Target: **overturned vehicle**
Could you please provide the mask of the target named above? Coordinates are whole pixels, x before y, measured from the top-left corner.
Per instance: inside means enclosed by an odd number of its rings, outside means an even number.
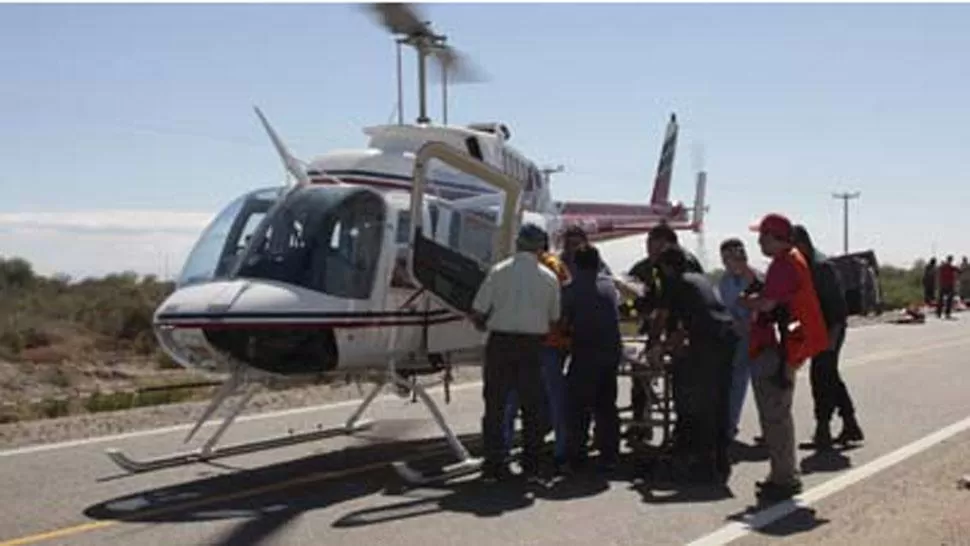
[[[867,316],[871,314],[881,315],[883,311],[883,303],[878,261],[873,249],[830,257],[836,268],[842,284],[848,309],[850,315]]]

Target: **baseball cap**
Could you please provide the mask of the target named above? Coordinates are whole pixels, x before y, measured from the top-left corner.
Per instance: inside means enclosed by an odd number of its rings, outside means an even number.
[[[532,223],[526,223],[520,229],[517,238],[517,245],[520,250],[529,251],[535,251],[542,250],[547,240],[547,235],[545,231],[537,225]]]
[[[792,224],[788,218],[780,214],[775,213],[771,213],[764,216],[756,226],[752,226],[752,231],[756,231],[761,234],[770,235],[778,239],[787,241],[791,239],[792,231]]]

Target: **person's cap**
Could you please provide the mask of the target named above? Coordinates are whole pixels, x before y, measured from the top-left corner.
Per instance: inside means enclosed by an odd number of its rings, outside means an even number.
[[[517,238],[517,245],[520,250],[531,251],[535,251],[542,250],[547,240],[547,236],[544,230],[535,224],[528,223],[521,226]]]
[[[770,235],[775,238],[786,241],[791,239],[792,233],[792,224],[788,218],[780,214],[771,213],[764,216],[757,226],[752,226],[752,230],[765,235]]]

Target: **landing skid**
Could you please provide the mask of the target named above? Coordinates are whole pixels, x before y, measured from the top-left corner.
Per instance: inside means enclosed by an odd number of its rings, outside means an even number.
[[[218,408],[231,396],[246,386],[245,392],[218,428],[199,449],[150,459],[135,459],[117,449],[106,449],[107,456],[120,468],[130,473],[141,473],[186,465],[345,435],[350,435],[373,427],[373,420],[361,420],[362,415],[386,385],[390,384],[410,392],[426,406],[437,424],[444,434],[450,448],[459,462],[428,473],[423,473],[412,468],[404,460],[391,463],[398,475],[406,482],[413,485],[421,485],[444,481],[477,472],[481,468],[483,460],[472,457],[448,425],[435,402],[428,394],[425,386],[408,380],[395,372],[392,366],[387,375],[375,385],[343,426],[220,447],[215,447],[218,441],[255,394],[259,382],[247,385],[246,369],[241,367],[234,369],[232,375],[220,389],[185,439],[186,444]],[[446,393],[450,381],[446,375],[445,383]]]
[[[312,441],[353,434],[373,427],[373,421],[369,420],[357,424],[351,429],[340,427],[278,437],[259,441],[236,444],[212,449],[207,452],[202,448],[190,452],[173,454],[168,456],[142,460],[133,459],[118,449],[109,449],[105,452],[113,462],[123,469],[131,473],[139,473],[203,462],[270,449],[289,446]]]
[[[412,485],[422,485],[444,481],[467,475],[479,471],[484,463],[482,459],[472,457],[465,447],[450,428],[433,399],[428,395],[425,387],[416,383],[410,383],[394,373],[391,380],[398,386],[403,387],[407,386],[426,406],[437,424],[444,434],[451,450],[455,455],[459,462],[430,473],[423,473],[413,469],[405,462],[401,461],[393,462],[392,466],[402,480]]]
[[[218,428],[199,449],[150,459],[134,459],[118,449],[106,449],[107,456],[122,469],[132,473],[140,473],[207,461],[269,449],[294,445],[311,441],[353,434],[373,427],[373,420],[360,421],[360,417],[379,393],[382,385],[375,386],[344,426],[282,436],[216,448],[216,444],[253,397],[260,384],[260,378],[251,383],[247,368],[238,366],[232,369],[232,374],[219,389],[208,406],[188,434],[183,443],[187,444],[225,401],[240,390],[245,390],[243,395],[226,416]]]

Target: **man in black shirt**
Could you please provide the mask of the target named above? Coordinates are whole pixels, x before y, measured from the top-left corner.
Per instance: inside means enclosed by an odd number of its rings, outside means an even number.
[[[830,260],[822,258],[816,250],[806,229],[800,225],[795,225],[792,231],[793,241],[808,262],[812,272],[814,285],[829,335],[829,348],[812,359],[810,369],[811,388],[815,407],[816,429],[813,440],[816,449],[826,449],[832,446],[833,440],[831,436],[830,421],[837,408],[843,421],[843,430],[835,442],[843,444],[864,440],[863,433],[856,419],[854,404],[838,369],[839,354],[846,335],[848,310],[843,291],[835,266]]]
[[[640,334],[648,334],[649,344],[653,344],[665,330],[671,333],[673,324],[668,320],[669,300],[669,292],[664,288],[671,283],[658,266],[658,257],[665,251],[672,248],[680,250],[685,258],[686,270],[703,274],[703,269],[695,256],[680,246],[676,232],[667,223],[661,223],[649,232],[646,242],[647,257],[637,263],[631,268],[629,275],[635,278],[644,285],[644,295],[636,301],[636,309],[644,318],[640,328]],[[671,370],[672,392],[675,410],[678,414],[676,430],[686,423],[687,417],[686,413],[682,415],[679,408],[682,404],[680,394],[684,376],[680,371],[682,367],[681,359],[676,359]],[[646,390],[635,380],[631,387],[631,402],[634,422],[642,421],[645,417],[647,402]],[[630,438],[636,440],[637,433]],[[681,437],[675,432],[675,438]]]
[[[686,254],[679,248],[671,247],[661,253],[658,263],[663,273],[665,298],[668,305],[668,335],[663,345],[654,347],[651,352],[652,359],[669,352],[679,356],[682,377],[677,411],[679,421],[682,415],[689,417],[678,430],[679,441],[686,456],[686,466],[691,479],[703,481],[725,483],[730,473],[730,464],[727,453],[728,444],[729,398],[733,357],[738,337],[734,330],[732,317],[717,295],[712,283],[703,274],[690,271]]]

